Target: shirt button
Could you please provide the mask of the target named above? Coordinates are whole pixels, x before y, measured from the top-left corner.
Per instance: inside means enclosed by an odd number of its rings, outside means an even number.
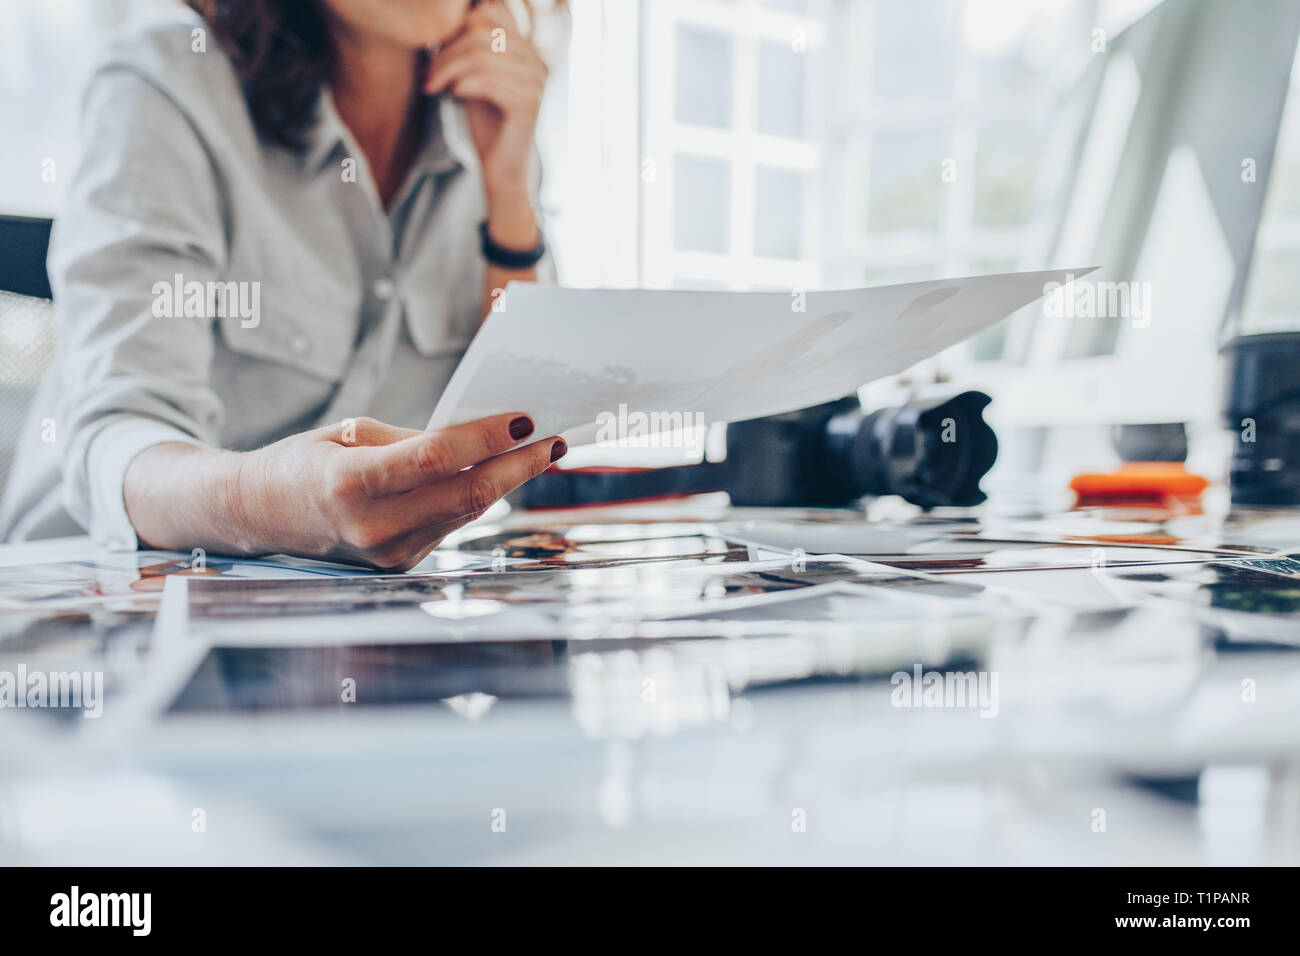
[[[375,281],[372,290],[375,297],[382,301],[386,301],[390,299],[394,296],[396,289],[395,284],[390,278],[384,277]]]
[[[293,336],[289,343],[291,349],[295,354],[302,355],[306,353],[310,347],[310,342],[305,334],[299,333]]]

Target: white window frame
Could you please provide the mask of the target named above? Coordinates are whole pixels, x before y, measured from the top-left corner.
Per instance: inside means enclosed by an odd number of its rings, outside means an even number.
[[[821,105],[825,102],[823,73],[825,33],[818,0],[812,0],[808,15],[768,8],[753,0],[723,3],[712,0],[655,0],[641,4],[642,39],[640,44],[643,165],[653,176],[639,176],[642,247],[640,278],[645,287],[662,288],[675,284],[723,282],[730,289],[771,288],[815,288],[821,285],[822,196],[816,186],[823,159]],[[681,25],[705,28],[729,35],[732,42],[732,124],[728,130],[679,123],[674,115],[676,80],[676,31]],[[705,253],[674,248],[674,158],[678,153],[720,159],[730,166],[729,239],[727,253]],[[763,41],[793,44],[798,30],[810,56],[805,77],[806,140],[760,134],[756,131],[759,45]],[[759,166],[805,174],[799,260],[754,255],[755,176]]]

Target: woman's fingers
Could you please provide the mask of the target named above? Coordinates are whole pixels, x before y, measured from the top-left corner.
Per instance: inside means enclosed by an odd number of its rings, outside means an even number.
[[[494,55],[504,57],[509,56],[509,36],[506,37],[506,49],[501,53],[493,53],[493,39],[488,29],[467,28],[440,47],[434,55],[429,72],[427,88],[432,91],[446,85],[449,71],[464,60],[482,55]]]
[[[437,93],[449,90],[454,93],[456,85],[467,77],[478,74],[497,75],[511,77],[532,88],[543,89],[547,76],[546,68],[484,51],[473,51],[445,65],[432,79],[428,92]]]
[[[438,546],[444,538],[454,531],[479,518],[482,514],[471,514],[412,532],[397,541],[391,546],[390,563],[378,565],[387,570],[407,571],[414,567]]]
[[[373,499],[397,495],[427,484],[451,478],[467,467],[501,454],[531,435],[535,426],[529,417],[521,413],[508,413],[432,432],[422,432],[389,445],[357,449],[348,467],[356,469],[356,476],[367,495]]]
[[[511,59],[537,65],[545,69],[544,62],[533,44],[518,33],[510,16],[503,13],[498,19],[481,19],[467,21],[464,28],[440,47],[434,56],[433,70],[464,54],[480,50],[488,51],[502,59]]]
[[[567,451],[564,440],[556,438],[500,455],[460,473],[450,480],[442,481],[376,502],[356,516],[356,525],[347,543],[368,563],[384,568],[407,569],[426,554],[446,535],[475,519],[511,491],[542,472]]]
[[[467,74],[482,69],[499,70],[544,83],[548,70],[532,44],[517,34],[509,13],[502,9],[492,9],[494,4],[486,4],[471,13],[464,30],[437,51],[424,88],[427,93],[440,93]]]
[[[425,92],[436,94],[449,89],[455,92],[455,86],[469,76],[480,73],[497,74],[515,77],[530,86],[540,88],[544,85],[548,72],[543,64],[495,53],[486,48],[475,46],[458,55],[439,60],[431,74]]]
[[[508,75],[497,69],[485,69],[474,71],[455,81],[449,90],[457,98],[471,100],[482,100],[504,111],[514,110],[535,112],[540,103],[542,90],[541,84]]]
[[[421,495],[428,501],[429,513],[440,513],[443,518],[455,518],[482,512],[513,490],[544,471],[568,450],[562,439],[556,438],[549,441],[540,441],[531,445],[480,463],[433,489],[422,490],[411,498],[414,506]]]

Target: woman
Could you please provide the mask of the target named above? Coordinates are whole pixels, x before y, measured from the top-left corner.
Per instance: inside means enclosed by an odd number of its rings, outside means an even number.
[[[430,434],[419,431],[493,297],[510,280],[533,280],[546,261],[533,199],[533,135],[547,69],[502,2],[484,0],[191,0],[192,8],[117,41],[91,80],[85,101],[84,150],[52,237],[50,269],[58,314],[60,359],[42,389],[6,505],[5,536],[25,539],[86,529],[109,546],[209,550],[227,554],[288,553],[408,570],[450,533],[565,453],[559,438],[514,447],[537,435],[523,410]]]

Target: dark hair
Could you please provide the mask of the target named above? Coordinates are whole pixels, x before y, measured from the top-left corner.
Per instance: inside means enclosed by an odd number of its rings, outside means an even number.
[[[188,5],[202,17],[234,63],[255,128],[264,140],[294,150],[304,148],[307,132],[314,120],[319,95],[334,59],[333,41],[318,0],[187,0]]]

